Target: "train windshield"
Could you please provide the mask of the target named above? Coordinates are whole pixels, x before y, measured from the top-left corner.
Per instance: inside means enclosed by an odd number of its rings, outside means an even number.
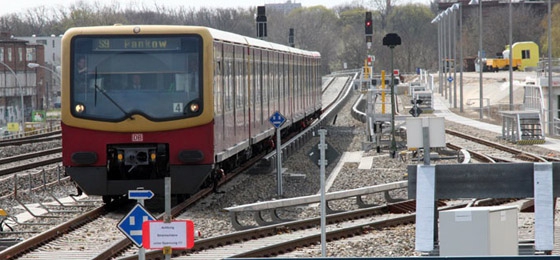
[[[122,121],[137,115],[141,115],[151,120],[156,121],[172,120],[196,116],[202,114],[202,69],[201,65],[202,53],[202,38],[196,35],[166,36],[126,36],[81,36],[73,39],[71,45],[71,69],[71,94],[72,114],[77,117],[107,121]]]

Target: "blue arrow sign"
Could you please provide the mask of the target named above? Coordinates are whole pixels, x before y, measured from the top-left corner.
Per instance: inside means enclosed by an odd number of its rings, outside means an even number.
[[[270,123],[276,128],[280,128],[286,121],[286,119],[280,112],[276,111],[269,119]]]
[[[119,222],[117,226],[119,230],[125,234],[137,247],[142,247],[142,226],[143,222],[147,221],[156,220],[141,204],[136,204],[136,206]]]
[[[129,190],[128,193],[128,198],[131,199],[138,199],[136,200],[145,199],[151,199],[154,195],[154,193],[150,190]]]
[[[450,76],[448,79],[449,82],[451,83],[453,81],[453,77]]]

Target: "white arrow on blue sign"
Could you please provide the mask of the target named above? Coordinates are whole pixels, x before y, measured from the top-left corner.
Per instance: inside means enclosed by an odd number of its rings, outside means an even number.
[[[137,247],[142,247],[142,226],[143,222],[155,220],[155,218],[140,204],[136,204],[136,206],[119,222],[117,226],[119,230],[125,234]]]
[[[449,77],[448,80],[450,83],[453,81],[453,77]]]
[[[129,190],[128,193],[128,198],[131,199],[135,199],[139,200],[144,199],[151,199],[154,195],[154,193],[150,190]]]
[[[276,111],[269,119],[270,123],[276,128],[280,128],[286,121],[286,119],[280,112]]]

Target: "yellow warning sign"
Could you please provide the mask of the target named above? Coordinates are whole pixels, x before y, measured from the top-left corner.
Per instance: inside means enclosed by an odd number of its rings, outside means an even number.
[[[18,132],[20,128],[19,123],[15,122],[11,122],[7,123],[7,130],[10,132]]]

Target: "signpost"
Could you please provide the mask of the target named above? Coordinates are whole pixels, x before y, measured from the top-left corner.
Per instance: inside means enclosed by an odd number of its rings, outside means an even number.
[[[118,229],[122,232],[139,248],[138,255],[138,260],[145,260],[145,249],[142,243],[142,228],[143,222],[155,220],[155,218],[143,207],[145,199],[151,199],[155,194],[150,190],[143,190],[142,188],[138,188],[138,190],[128,190],[128,199],[137,199],[137,204],[133,208],[117,225]]]
[[[194,223],[190,220],[175,220],[168,223],[161,221],[147,221],[143,223],[142,230],[143,246],[148,249],[162,249],[166,247],[170,247],[173,249],[191,249],[194,245]]]
[[[282,188],[282,173],[281,169],[282,165],[282,156],[280,128],[286,122],[286,118],[278,111],[276,111],[269,119],[270,123],[276,128],[276,148],[277,166],[277,170],[278,196],[282,196],[283,193]]]
[[[144,200],[153,198],[154,194],[151,190],[129,190],[128,193],[128,197],[129,199]]]
[[[144,221],[151,221],[156,219],[141,205],[137,203],[132,210],[118,223],[118,229],[126,235],[137,247],[143,247],[142,240],[142,225]]]

